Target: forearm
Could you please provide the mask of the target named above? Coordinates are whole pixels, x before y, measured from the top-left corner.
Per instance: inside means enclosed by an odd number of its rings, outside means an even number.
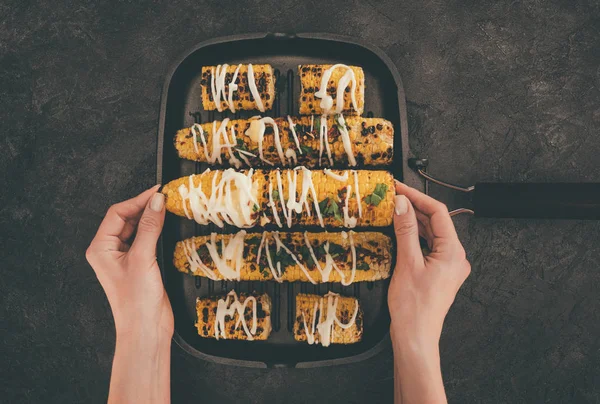
[[[108,403],[170,403],[170,338],[154,338],[143,334],[138,336],[130,335],[117,339],[111,377]]]
[[[391,334],[394,357],[394,395],[396,404],[431,403],[447,403],[441,372],[438,344],[428,343],[426,344],[406,337],[395,331],[392,326]]]

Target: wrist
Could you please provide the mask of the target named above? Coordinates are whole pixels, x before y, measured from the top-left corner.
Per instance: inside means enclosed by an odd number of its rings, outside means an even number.
[[[157,327],[132,326],[125,328],[117,328],[116,333],[116,344],[135,348],[146,349],[170,347],[171,343],[172,333],[170,333]]]
[[[398,354],[409,359],[415,358],[424,359],[439,360],[439,338],[435,336],[435,333],[416,330],[414,327],[399,326],[392,320],[390,328],[390,335],[394,354]]]

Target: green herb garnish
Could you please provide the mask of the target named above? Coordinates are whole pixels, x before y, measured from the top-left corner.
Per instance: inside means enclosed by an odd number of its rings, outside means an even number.
[[[373,193],[368,195],[364,198],[365,203],[370,204],[368,205],[378,206],[380,203],[385,197],[385,195],[388,189],[387,185],[382,183],[378,183],[375,188]]]
[[[274,259],[274,263],[280,262],[281,267],[282,271],[289,266],[295,265],[296,263],[292,256],[284,249],[282,247],[280,250],[276,252]]]
[[[304,145],[300,145],[300,148],[303,154],[307,154],[315,152],[314,151],[314,149],[312,147]]]
[[[342,255],[347,253],[347,250],[342,247],[341,245],[334,243],[330,242],[329,247],[329,254],[333,257],[331,258],[335,258]]]
[[[279,194],[278,190],[274,190],[272,193],[272,197],[274,201],[279,201]]]
[[[321,122],[321,117],[317,116],[318,117],[314,118],[314,124],[313,128],[315,129],[319,129],[318,130],[320,134]]]
[[[326,217],[327,216],[333,217],[343,223],[343,219],[340,210],[339,206],[332,197],[328,197],[319,202],[319,208],[322,215]]]
[[[237,149],[245,151],[248,151],[247,147],[243,140],[241,138],[237,138],[236,140],[237,144]]]
[[[369,266],[366,262],[362,261],[361,262],[357,262],[356,267],[356,269],[361,270],[369,270]]]
[[[304,132],[303,126],[299,124],[296,124],[294,127],[295,131],[297,135],[303,134]]]

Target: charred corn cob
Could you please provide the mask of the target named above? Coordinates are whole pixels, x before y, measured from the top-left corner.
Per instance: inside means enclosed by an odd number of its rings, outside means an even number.
[[[362,115],[364,108],[364,72],[360,67],[337,64],[335,65],[300,65],[298,69],[301,85],[299,104],[299,113],[303,115],[314,114],[320,114],[343,113],[355,115]]]
[[[259,133],[251,129],[251,123],[254,119],[225,120],[199,124],[178,131],[173,142],[180,158],[213,164],[228,163],[238,168],[243,166],[247,167],[270,166],[281,167],[295,165],[303,165],[309,168],[339,166],[379,166],[391,164],[393,156],[393,143],[394,129],[392,123],[382,118],[368,118],[349,116],[345,118],[337,116],[313,116],[277,118],[261,118],[258,127]]]
[[[344,297],[334,293],[330,292],[322,297],[317,295],[301,294],[296,295],[296,316],[294,326],[294,338],[298,341],[327,346],[331,344],[350,344],[358,342],[362,339],[363,329],[363,314],[357,299],[353,297]]]
[[[261,281],[298,281],[315,283],[338,282],[348,285],[355,282],[381,280],[389,277],[391,266],[391,253],[392,245],[389,237],[379,232],[304,233],[296,232],[289,233],[267,232],[246,234],[243,230],[234,235],[213,233],[208,236],[200,236],[181,241],[176,244],[173,261],[176,268],[181,272],[209,278],[214,280]]]
[[[224,111],[229,109],[232,113],[238,110],[257,110],[264,112],[271,109],[275,95],[275,78],[272,66],[267,64],[257,65],[229,65],[225,64],[216,66],[203,66],[202,71],[201,85],[202,97],[202,103],[205,110],[213,110]]]
[[[296,225],[312,225],[344,227],[367,226],[386,226],[391,224],[394,206],[394,180],[391,174],[385,171],[355,170],[310,170],[300,167],[296,169],[276,170],[237,171],[233,169],[210,171],[174,180],[164,186],[162,192],[166,197],[166,209],[172,213],[192,219],[201,224],[214,223],[222,228],[225,223],[242,228],[252,227],[258,224],[275,223],[280,227]]]
[[[200,336],[208,338],[242,340],[267,340],[271,331],[271,300],[267,294],[248,294],[242,293],[238,296],[234,290],[225,296],[216,297],[198,298],[196,302],[197,321],[196,326]]]

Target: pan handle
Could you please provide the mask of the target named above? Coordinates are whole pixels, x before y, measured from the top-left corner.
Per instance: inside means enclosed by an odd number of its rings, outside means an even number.
[[[477,183],[474,188],[473,195],[475,217],[502,218],[534,218],[557,219],[600,219],[600,183]]]

